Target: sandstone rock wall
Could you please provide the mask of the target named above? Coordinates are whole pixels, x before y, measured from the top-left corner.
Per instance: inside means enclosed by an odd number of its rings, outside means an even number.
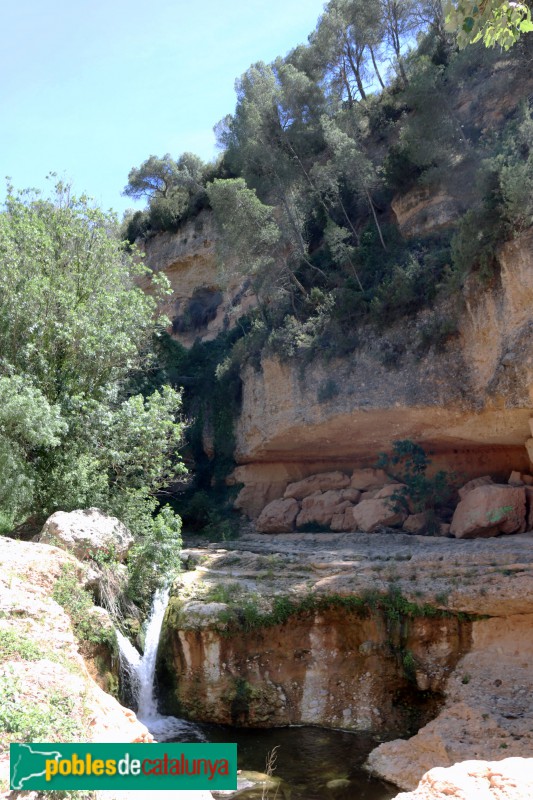
[[[424,727],[410,740],[398,740],[381,745],[371,753],[368,762],[370,769],[403,788],[414,789],[425,772],[435,767],[450,767],[457,762],[478,759],[494,761],[507,757],[520,757],[531,753],[533,742],[533,712],[530,701],[533,690],[533,674],[531,668],[533,657],[533,641],[531,634],[533,615],[526,614],[474,622],[472,629],[472,648],[460,661],[446,684],[446,705],[437,718]]]
[[[234,324],[255,302],[247,281],[234,280],[224,281],[217,268],[215,256],[215,239],[214,222],[211,212],[203,211],[194,219],[186,222],[177,234],[165,233],[159,234],[140,245],[147,265],[157,273],[164,273],[169,281],[172,292],[159,308],[171,321],[170,333],[185,346],[191,346],[197,338],[204,341],[211,341],[222,331]],[[140,285],[148,292],[152,291],[149,279],[143,279]]]
[[[222,633],[209,626],[188,628],[187,624],[173,633],[167,655],[172,668],[176,694],[173,698],[177,712],[190,719],[252,727],[269,727],[304,724],[389,734],[409,729],[410,725],[435,713],[438,698],[446,677],[469,640],[469,624],[456,619],[416,619],[402,635],[379,614],[367,617],[340,608],[320,613],[310,613],[291,619],[289,623],[234,634]],[[421,690],[404,662],[406,653],[417,662],[419,674],[424,676]]]
[[[260,371],[248,366],[243,371],[243,408],[237,424],[236,481],[244,483],[245,490],[240,499],[240,508],[253,517],[270,500],[280,496],[286,484],[315,472],[374,464],[377,452],[390,449],[393,440],[411,438],[434,452],[434,468],[446,468],[466,478],[489,474],[500,477],[509,469],[528,471],[530,462],[524,444],[530,436],[529,419],[533,414],[533,318],[531,314],[533,295],[533,234],[527,234],[504,246],[499,253],[502,267],[501,283],[491,289],[469,288],[465,312],[460,321],[460,334],[444,353],[430,352],[423,356],[408,349],[395,368],[385,367],[380,360],[380,341],[371,337],[351,358],[305,365],[264,356]],[[333,379],[337,391],[328,401],[321,401],[320,387]]]
[[[280,534],[273,538],[251,533],[234,543],[216,543],[182,554],[190,569],[183,573],[163,629],[161,684],[168,687],[167,709],[200,720],[256,726],[302,723],[374,731],[389,735],[400,729],[404,737],[424,719],[432,719],[412,737],[381,744],[370,756],[369,769],[405,789],[414,789],[427,770],[471,759],[500,760],[509,756],[530,756],[533,739],[533,713],[530,700],[533,689],[533,637],[533,532],[494,539],[457,540],[396,534]],[[260,615],[276,601],[307,599],[307,608],[275,625],[260,625]],[[369,597],[367,613],[359,614],[349,599]],[[308,603],[310,598],[331,600],[326,608],[317,609]],[[229,620],[240,618],[241,629],[232,629]],[[376,594],[385,598],[385,606],[376,605]]]

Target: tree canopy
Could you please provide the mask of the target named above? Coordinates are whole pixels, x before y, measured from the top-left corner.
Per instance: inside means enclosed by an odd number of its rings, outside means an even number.
[[[131,374],[147,365],[152,337],[159,330],[155,301],[134,285],[137,276],[147,271],[139,260],[126,253],[117,236],[117,220],[94,207],[86,197],[72,197],[69,187],[59,184],[49,200],[33,192],[16,193],[10,188],[0,219],[0,448],[1,473],[0,516],[4,531],[31,516],[39,521],[51,512],[95,505],[122,518],[137,536],[139,558],[136,569],[142,564],[141,543],[148,544],[170,518],[167,513],[157,525],[153,516],[158,506],[157,493],[184,470],[175,452],[181,441],[180,395],[169,387],[148,396],[130,396],[128,389]],[[179,534],[179,520],[173,520],[165,529],[171,538]],[[136,587],[141,590],[144,581],[139,577]]]

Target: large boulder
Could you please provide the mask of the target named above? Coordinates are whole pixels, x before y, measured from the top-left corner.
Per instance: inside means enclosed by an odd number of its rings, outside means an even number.
[[[457,506],[452,520],[450,533],[457,538],[491,537],[500,533],[509,534],[524,531],[526,526],[526,500],[524,487],[493,484],[478,486],[467,493]]]
[[[331,490],[324,492],[318,492],[302,500],[302,509],[298,515],[296,522],[298,527],[305,525],[314,523],[329,527],[334,515],[344,512],[345,509],[352,505],[352,498],[358,499],[359,493],[357,490],[350,489],[346,490]]]
[[[469,481],[462,487],[457,491],[461,500],[465,498],[468,493],[477,488],[481,486],[494,485],[493,479],[489,476],[484,476],[476,478]]]
[[[256,524],[258,531],[262,533],[280,533],[293,531],[296,518],[300,510],[300,506],[297,500],[293,498],[286,498],[272,501],[264,508],[259,517]]]
[[[271,501],[275,499],[277,487],[273,487],[271,483],[267,482],[257,482],[252,484],[243,486],[236,498],[234,502],[234,509],[242,511],[252,517],[258,516],[262,509]]]
[[[393,527],[402,524],[408,515],[401,511],[396,510],[394,502],[389,498],[375,498],[371,499],[363,500],[354,507],[352,512],[354,521],[355,529],[368,533],[373,532],[380,526],[388,526]]]
[[[134,541],[134,536],[118,518],[106,514],[97,508],[90,508],[68,512],[59,511],[51,515],[45,523],[39,537],[40,542],[56,546],[71,553],[80,559],[98,558],[99,554],[115,558],[121,562],[125,559]]]
[[[377,499],[381,499],[390,498],[394,495],[403,496],[403,492],[408,488],[405,484],[395,482],[389,484],[385,486],[381,489],[377,490],[373,493],[373,498]]]
[[[299,481],[291,483],[287,486],[284,494],[284,498],[289,498],[302,499],[318,491],[323,492],[330,490],[339,490],[350,486],[350,480],[347,475],[339,471],[333,471],[313,475]]]
[[[350,486],[361,491],[368,491],[376,489],[382,489],[386,484],[393,483],[394,479],[389,476],[382,469],[366,468],[364,469],[356,469],[352,474]]]
[[[427,772],[422,778],[417,788],[411,792],[398,794],[394,800],[458,800],[529,800],[533,795],[533,758],[512,757],[492,762],[470,760],[456,763],[448,767],[436,767]]]
[[[350,504],[342,512],[338,512],[333,515],[330,525],[330,530],[337,532],[352,532],[356,530],[356,527],[353,514],[354,505]]]
[[[429,520],[429,516],[427,512],[421,512],[419,513],[409,515],[403,524],[403,530],[412,534],[420,534],[425,532],[428,526]]]

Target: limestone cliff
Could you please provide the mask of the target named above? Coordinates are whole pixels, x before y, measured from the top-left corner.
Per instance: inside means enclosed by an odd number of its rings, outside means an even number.
[[[384,340],[370,334],[352,357],[328,362],[317,360],[307,365],[264,356],[259,370],[249,365],[243,371],[243,409],[237,423],[237,461],[242,465],[235,472],[236,481],[246,484],[238,505],[254,517],[263,502],[281,496],[288,482],[327,469],[374,464],[377,452],[389,449],[394,439],[413,439],[435,452],[434,462],[469,477],[488,473],[503,474],[511,468],[529,469],[529,458],[524,445],[531,433],[527,422],[533,411],[533,316],[533,234],[527,233],[500,248],[501,277],[497,285],[484,290],[467,287],[466,308],[459,321],[459,333],[443,352],[430,351],[422,355],[409,345],[410,336],[435,312],[427,312],[385,336],[389,341],[401,336],[406,348],[393,366],[383,364],[382,351]],[[321,388],[329,385],[331,398],[325,399]]]
[[[470,759],[494,760],[530,754],[533,725],[529,700],[533,691],[531,625],[533,618],[533,533],[499,539],[462,541],[395,534],[281,534],[271,538],[251,533],[234,543],[218,543],[183,552],[187,569],[176,586],[163,629],[160,671],[168,708],[193,719],[259,727],[302,723],[376,732],[386,739],[401,732],[405,736],[429,719],[413,738],[381,744],[370,756],[369,768],[402,788],[413,789],[428,769]]]
[[[219,273],[215,257],[215,235],[213,218],[211,212],[203,211],[196,218],[185,223],[178,234],[162,233],[139,244],[147,265],[156,273],[164,273],[169,281],[171,293],[159,308],[171,321],[170,333],[184,345],[189,346],[198,338],[203,341],[211,341],[222,331],[232,326],[239,317],[243,315],[254,301],[247,281],[235,279],[225,280]],[[146,291],[151,292],[150,279],[144,279],[140,284]]]
[[[528,232],[503,246],[498,253],[501,271],[498,281],[487,289],[472,282],[465,288],[465,307],[459,318],[458,333],[441,353],[432,349],[422,354],[416,345],[417,333],[437,312],[428,310],[381,335],[363,331],[359,348],[348,358],[326,361],[316,358],[307,364],[298,359],[283,360],[264,354],[259,367],[249,364],[242,369],[242,410],[236,422],[236,470],[233,481],[245,485],[237,506],[254,518],[266,502],[282,495],[287,482],[330,468],[348,468],[373,464],[379,451],[388,450],[395,439],[414,439],[433,451],[435,464],[469,477],[490,473],[503,476],[512,469],[528,471],[530,461],[524,445],[530,434],[528,420],[533,410],[533,358],[531,309],[533,304],[533,234]],[[164,271],[174,289],[164,310],[173,320],[174,335],[187,345],[197,337],[209,340],[232,324],[254,300],[245,284],[223,287],[217,274],[214,252],[212,219],[206,211],[194,222],[189,222],[178,236],[163,234],[145,243],[147,261],[157,271]],[[390,346],[402,349],[394,363],[384,358],[384,351]]]

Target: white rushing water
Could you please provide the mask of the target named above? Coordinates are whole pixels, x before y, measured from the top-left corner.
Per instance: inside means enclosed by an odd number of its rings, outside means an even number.
[[[187,721],[170,716],[163,716],[158,713],[155,689],[155,673],[157,653],[163,620],[169,597],[169,588],[157,590],[154,596],[152,607],[146,630],[144,653],[142,657],[127,638],[117,631],[117,640],[119,649],[122,673],[128,680],[133,696],[137,703],[137,717],[147,727],[157,740],[177,739],[182,737],[189,741],[205,741],[205,738],[197,726]]]

